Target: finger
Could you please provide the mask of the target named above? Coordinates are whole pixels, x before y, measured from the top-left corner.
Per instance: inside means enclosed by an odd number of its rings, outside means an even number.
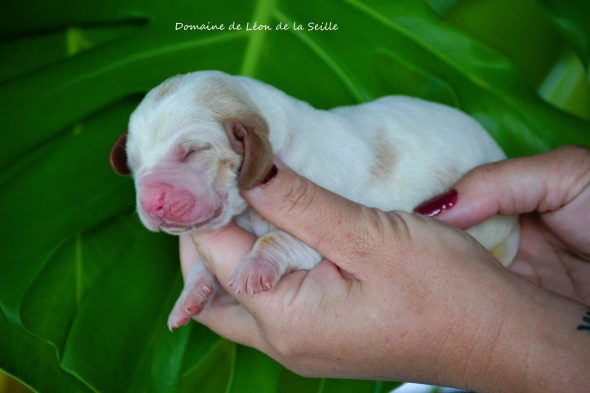
[[[219,335],[226,338],[231,341],[258,349],[265,352],[268,348],[260,333],[257,323],[247,309],[238,303],[227,303],[222,300],[215,299],[201,314],[193,318],[198,322],[203,324]]]
[[[258,316],[264,314],[265,306],[268,293],[260,293],[255,296],[251,296],[245,293],[235,294],[235,290],[228,285],[230,278],[243,258],[252,248],[256,239],[252,234],[239,227],[234,223],[230,223],[229,225],[215,232],[203,233],[196,233],[191,235],[193,240],[197,246],[200,254],[203,260],[209,269],[217,278],[219,282],[224,288],[226,292],[234,294],[235,298],[249,310],[253,312]]]
[[[228,292],[232,291],[227,285],[229,278],[241,260],[251,249],[254,244],[256,239],[253,235],[241,228],[232,222],[225,227],[213,232],[199,233],[199,232],[191,234],[192,239],[197,246],[201,256],[204,262]]]
[[[191,235],[181,235],[179,241],[179,250],[181,266],[181,271],[185,282],[193,266],[197,261],[199,257],[197,249],[190,236]]]
[[[494,215],[512,215],[529,213],[535,211],[543,213],[557,210],[575,198],[590,181],[590,150],[581,147],[569,146],[548,153],[498,162],[479,167],[466,174],[453,188],[457,194],[451,192],[435,198],[416,208],[416,212],[433,216],[462,228],[468,228],[484,221]]]
[[[286,166],[279,164],[276,175],[265,184],[243,192],[243,196],[253,208],[267,220],[276,226],[296,237],[318,251],[325,257],[337,263],[345,263],[346,250],[371,236],[367,232],[368,228],[372,228],[372,221],[379,220],[376,211],[354,203],[319,186],[297,174]]]
[[[198,265],[199,259],[199,255],[196,247],[190,235],[181,235],[179,239],[179,249],[181,268],[184,284],[182,292],[175,303],[169,315],[167,323],[169,330],[171,331],[185,325],[189,322],[191,315],[186,309],[184,305],[187,299],[191,300],[190,276],[190,272],[195,270]]]

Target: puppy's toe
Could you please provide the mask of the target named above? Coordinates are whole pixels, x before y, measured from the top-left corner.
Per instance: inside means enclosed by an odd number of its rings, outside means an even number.
[[[207,305],[212,297],[212,291],[209,289],[198,288],[191,291],[184,291],[178,299],[169,316],[168,321],[168,327],[171,331],[187,324],[191,318],[199,314]]]
[[[250,257],[247,256],[240,264],[230,279],[230,284],[234,289],[237,294],[243,292],[252,295],[269,290],[274,287],[279,280],[283,273],[277,263],[262,257],[258,257],[254,256]]]
[[[203,285],[205,286],[192,288],[183,301],[183,309],[188,315],[193,316],[199,314],[204,308],[208,302],[212,293],[212,288],[207,285]]]
[[[206,271],[190,277],[175,304],[168,319],[168,326],[170,330],[178,328],[187,324],[193,316],[198,315],[207,305],[215,294],[216,285],[213,276]]]
[[[171,312],[168,318],[167,325],[169,330],[172,331],[187,324],[191,320],[191,316],[186,313],[182,308],[175,306]]]

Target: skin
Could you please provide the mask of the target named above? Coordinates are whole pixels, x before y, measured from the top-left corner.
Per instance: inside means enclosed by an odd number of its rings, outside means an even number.
[[[266,219],[318,250],[326,258],[311,271],[296,271],[284,277],[273,290],[253,296],[241,293],[231,300],[217,299],[195,319],[233,341],[261,350],[300,375],[413,381],[466,388],[482,392],[585,392],[590,384],[590,332],[577,330],[588,307],[590,224],[590,150],[571,147],[541,155],[489,165],[470,172],[455,187],[460,194],[456,205],[437,219],[404,213],[384,212],[357,205],[317,186],[279,164],[278,174],[268,183],[243,193],[243,197]],[[232,225],[216,232],[181,237],[181,262],[185,277],[196,254],[194,242],[213,264],[214,273],[230,293],[227,283],[236,266],[256,240],[248,233]],[[441,220],[466,228],[498,212],[508,214],[523,213],[523,236],[518,257],[509,270],[502,267],[488,252],[469,236]]]
[[[455,187],[460,196],[462,202],[439,218],[460,228],[467,228],[496,214],[508,215],[515,214],[524,214],[521,218],[521,240],[519,252],[509,269],[528,280],[553,292],[558,293],[585,304],[590,304],[590,216],[590,149],[570,146],[545,154],[506,161],[477,168],[465,176]]]

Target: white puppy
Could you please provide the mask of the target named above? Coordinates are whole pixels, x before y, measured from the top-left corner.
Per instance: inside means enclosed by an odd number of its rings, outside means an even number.
[[[240,196],[237,188],[249,189],[261,182],[271,169],[273,155],[304,177],[355,202],[386,211],[399,210],[410,212],[420,203],[444,191],[474,166],[506,158],[503,152],[479,124],[458,110],[442,105],[404,96],[388,96],[365,104],[319,110],[259,81],[215,71],[201,71],[170,78],[149,92],[130,118],[128,136],[124,134],[112,149],[111,162],[117,172],[134,174],[139,217],[148,229],[176,234],[213,230],[227,225],[232,219],[260,238],[233,275],[232,281],[234,289],[252,294],[272,288],[285,273],[295,269],[310,269],[322,259],[317,252],[290,235],[273,227],[259,217]],[[201,311],[216,291],[215,279],[206,267],[207,261],[199,261],[191,273],[169,320],[170,328],[179,326]],[[517,250],[519,235],[518,220],[514,217],[495,217],[468,231],[505,265],[511,262]]]

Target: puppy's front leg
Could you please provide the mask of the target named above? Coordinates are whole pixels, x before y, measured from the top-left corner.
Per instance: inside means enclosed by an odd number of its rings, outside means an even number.
[[[219,285],[213,275],[199,258],[191,269],[181,294],[177,300],[168,318],[168,328],[172,330],[182,326],[189,322],[191,318],[201,312],[218,291],[217,285]]]
[[[293,270],[308,270],[314,267],[321,259],[321,255],[309,246],[288,234],[279,230],[275,230],[260,237],[251,250],[240,263],[231,277],[229,283],[237,293],[243,292],[253,294],[268,290],[275,286],[283,275]]]

